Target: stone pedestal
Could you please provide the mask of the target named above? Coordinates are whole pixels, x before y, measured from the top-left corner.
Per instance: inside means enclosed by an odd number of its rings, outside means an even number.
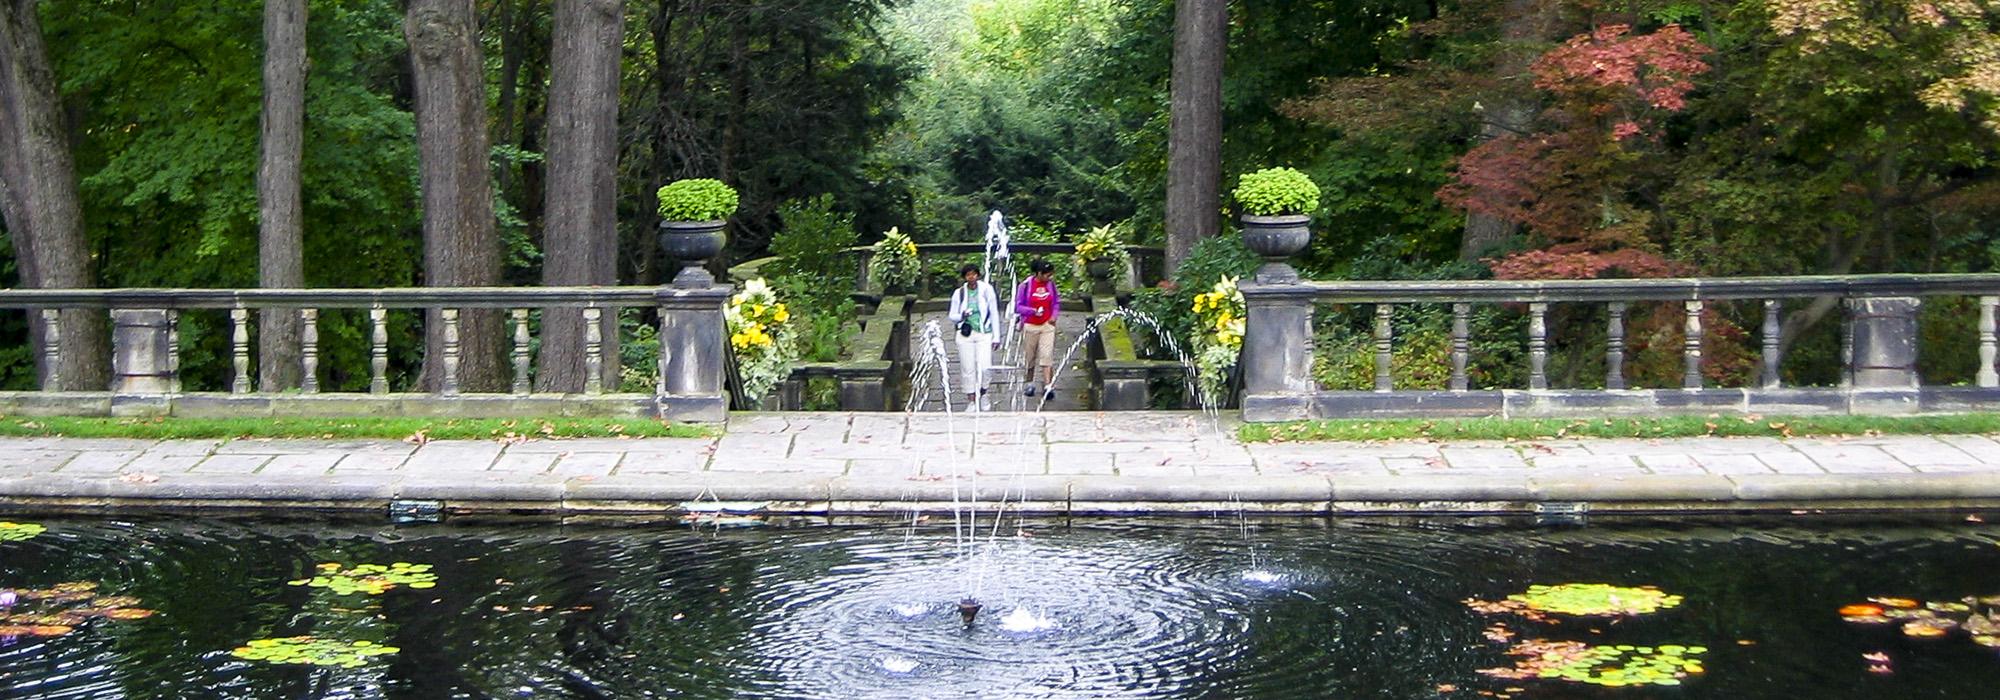
[[[1919,410],[1918,391],[1921,381],[1917,368],[1918,342],[1917,313],[1922,300],[1912,297],[1873,297],[1849,299],[1846,306],[1852,337],[1848,370],[1852,379],[1851,413],[1910,413]]]
[[[726,327],[724,309],[733,291],[732,286],[717,285],[699,288],[662,288],[655,294],[661,317],[659,408],[662,419],[694,421],[720,421],[726,418],[728,399],[726,392]]]
[[[171,339],[172,321],[167,311],[155,309],[113,309],[111,313],[113,324],[113,393],[118,395],[145,396],[165,395],[173,390],[175,372]]]
[[[1312,356],[1312,319],[1315,295],[1311,287],[1298,284],[1245,283],[1239,286],[1246,302],[1247,318],[1243,350],[1239,363],[1244,381],[1243,416],[1247,421],[1278,421],[1310,418],[1316,386],[1311,374]]]
[[[1149,379],[1152,363],[1147,362],[1112,360],[1096,361],[1097,383],[1097,409],[1123,411],[1146,410],[1150,405]]]

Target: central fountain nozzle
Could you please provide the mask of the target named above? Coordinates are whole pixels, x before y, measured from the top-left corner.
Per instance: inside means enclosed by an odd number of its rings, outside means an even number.
[[[958,611],[964,624],[969,627],[974,624],[976,618],[983,606],[980,602],[972,598],[965,598],[958,603]]]

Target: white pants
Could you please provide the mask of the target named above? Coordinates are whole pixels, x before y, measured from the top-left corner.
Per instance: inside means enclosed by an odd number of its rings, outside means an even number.
[[[962,335],[955,336],[956,347],[960,366],[961,392],[969,394],[974,394],[985,389],[988,370],[992,367],[993,336],[989,333],[974,333],[968,336]]]

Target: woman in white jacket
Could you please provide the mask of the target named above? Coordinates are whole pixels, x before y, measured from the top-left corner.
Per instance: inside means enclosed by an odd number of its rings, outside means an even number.
[[[987,370],[991,367],[993,351],[998,344],[997,335],[1000,325],[1000,311],[994,289],[982,280],[978,266],[967,264],[960,269],[959,274],[964,283],[953,291],[948,317],[957,332],[956,341],[961,374],[961,383],[968,397],[967,410],[975,412],[984,409]]]

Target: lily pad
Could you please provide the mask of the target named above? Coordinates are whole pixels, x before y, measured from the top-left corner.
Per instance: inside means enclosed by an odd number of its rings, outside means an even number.
[[[289,585],[325,588],[337,594],[354,594],[379,595],[398,586],[406,586],[413,589],[435,588],[437,576],[431,572],[432,565],[396,562],[388,565],[376,564],[360,564],[349,568],[337,563],[321,563],[316,568],[316,575],[309,578],[289,581]]]
[[[25,540],[39,535],[46,531],[46,526],[30,523],[17,523],[0,521],[0,542]]]
[[[1667,686],[1680,685],[1685,678],[1705,672],[1705,667],[1699,657],[1707,651],[1706,647],[1689,645],[1634,646],[1630,645],[1592,645],[1579,641],[1527,640],[1512,646],[1507,653],[1518,658],[1514,666],[1480,670],[1483,675],[1506,679],[1544,679],[1611,687],[1654,685]]]
[[[1678,606],[1683,597],[1666,593],[1653,586],[1632,587],[1589,583],[1570,583],[1557,585],[1534,585],[1523,593],[1508,596],[1505,600],[1496,602],[1473,600],[1464,601],[1480,613],[1511,612],[1538,619],[1549,613],[1583,617],[1633,616],[1647,614]]]
[[[0,617],[0,637],[15,636],[32,636],[49,637],[66,635],[95,619],[122,621],[141,619],[152,616],[155,611],[137,607],[141,601],[133,596],[100,596],[96,594],[97,584],[92,582],[68,582],[44,589],[0,589]]]
[[[307,635],[301,636],[253,640],[231,651],[232,655],[243,659],[274,664],[293,664],[353,668],[364,665],[374,657],[395,654],[401,650],[396,647],[376,644],[372,642],[324,639]]]

